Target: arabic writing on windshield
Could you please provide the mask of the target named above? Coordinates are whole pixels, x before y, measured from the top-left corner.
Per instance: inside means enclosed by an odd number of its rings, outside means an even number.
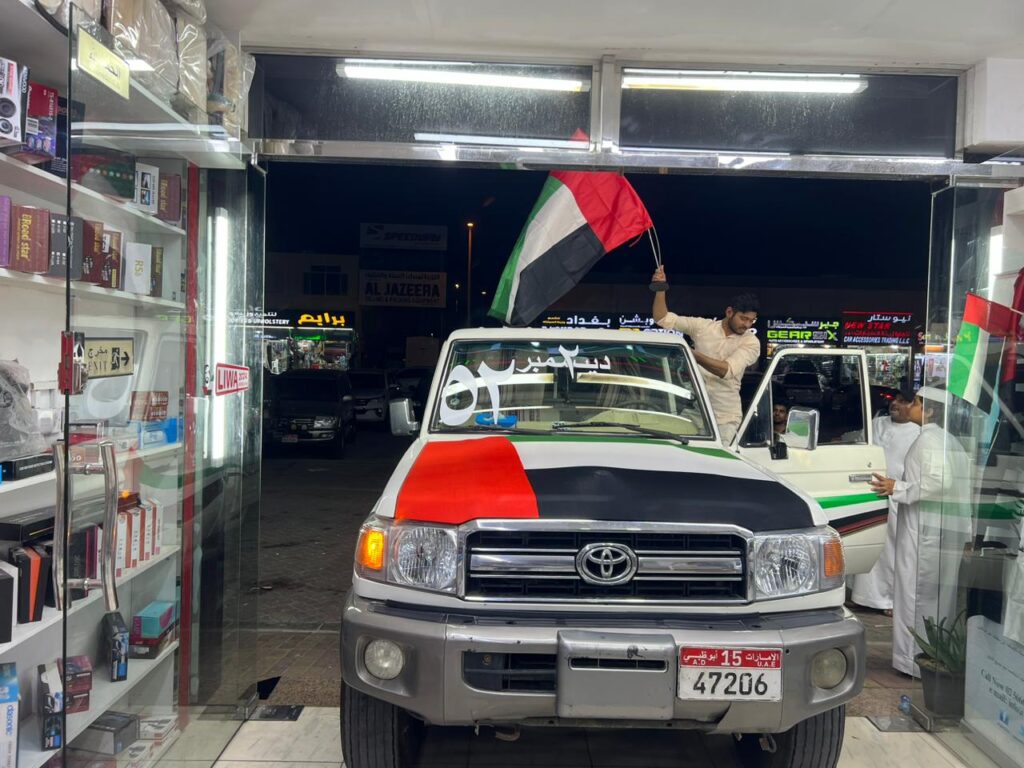
[[[454,346],[438,402],[433,428],[493,427],[550,430],[597,421],[666,430],[682,436],[710,436],[705,409],[700,401],[685,354],[680,346],[657,344],[562,343],[547,340],[499,343],[463,342]]]

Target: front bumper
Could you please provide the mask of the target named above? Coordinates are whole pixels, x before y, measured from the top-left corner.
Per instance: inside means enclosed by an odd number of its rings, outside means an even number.
[[[772,615],[677,617],[658,616],[629,618],[609,613],[597,614],[569,613],[554,617],[524,614],[449,613],[364,600],[349,593],[343,617],[341,653],[344,684],[408,710],[429,723],[439,725],[505,724],[605,726],[616,727],[667,725],[716,733],[782,732],[805,719],[845,703],[863,688],[866,664],[864,630],[859,621],[843,608]],[[672,655],[669,712],[653,716],[637,674],[611,668],[601,680],[599,690],[613,690],[612,700],[601,701],[598,716],[592,702],[582,701],[581,689],[568,686],[559,678],[555,692],[534,692],[483,690],[465,682],[463,654],[559,654],[559,648],[580,640],[607,644],[609,649],[635,638],[661,641],[663,645],[779,648],[783,650],[783,690],[781,701],[688,701],[675,697],[677,657]],[[392,640],[403,649],[406,661],[400,676],[387,682],[371,676],[362,660],[367,643],[377,638]],[[831,691],[815,687],[811,681],[811,661],[818,652],[836,647],[848,657],[847,677]],[[563,661],[560,657],[555,675],[561,678]],[[587,717],[566,716],[576,711],[587,712]]]

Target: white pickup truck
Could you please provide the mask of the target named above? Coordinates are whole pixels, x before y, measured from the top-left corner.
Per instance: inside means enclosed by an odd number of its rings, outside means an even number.
[[[455,332],[443,348],[421,425],[413,422],[408,400],[392,403],[392,431],[416,436],[360,532],[342,630],[344,760],[347,768],[408,768],[424,726],[487,726],[514,734],[520,727],[671,727],[736,736],[737,765],[830,768],[838,762],[843,736],[845,704],[862,689],[866,662],[863,626],[844,608],[845,576],[871,568],[883,543],[887,504],[866,485],[872,471],[885,471],[882,449],[872,446],[866,364],[862,351],[793,349],[776,354],[732,445],[722,445],[692,353],[676,335],[622,331],[483,329]],[[772,409],[790,370],[818,373],[822,396],[791,410],[784,434],[773,432]]]

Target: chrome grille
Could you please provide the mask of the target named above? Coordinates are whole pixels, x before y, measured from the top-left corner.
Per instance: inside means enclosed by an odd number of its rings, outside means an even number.
[[[728,533],[629,532],[625,531],[480,530],[469,534],[466,541],[465,595],[468,599],[598,601],[617,600],[675,602],[741,602],[747,600],[747,540],[740,535]],[[611,585],[596,584],[581,577],[578,556],[591,545],[613,544],[628,547],[637,556],[636,574],[627,583]]]

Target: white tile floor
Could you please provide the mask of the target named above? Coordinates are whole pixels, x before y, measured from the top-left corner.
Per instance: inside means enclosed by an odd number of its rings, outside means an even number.
[[[575,766],[599,768],[705,766],[709,768],[732,768],[733,761],[727,756],[728,740],[710,745],[690,734],[670,732],[644,733],[643,750],[638,752],[637,741],[614,732],[592,731],[555,732],[544,730],[529,731],[515,744],[502,743],[485,733],[475,738],[469,730],[430,732],[420,763],[421,768],[501,768],[516,766],[571,768]],[[306,708],[297,722],[246,722],[223,752],[215,768],[342,768],[338,709],[332,708]],[[931,735],[922,733],[881,733],[865,718],[849,718],[840,768],[878,768],[883,765],[904,768],[983,768],[984,764],[972,758],[969,767]],[[173,768],[188,768],[197,755],[169,755],[161,764]],[[192,724],[197,728],[210,727],[200,722]]]

